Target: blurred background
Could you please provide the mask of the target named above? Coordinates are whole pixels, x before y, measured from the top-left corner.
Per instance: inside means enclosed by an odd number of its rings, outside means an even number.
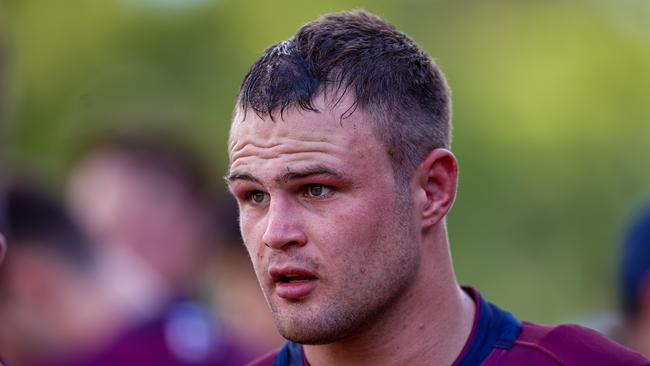
[[[540,322],[574,321],[585,316],[617,309],[616,270],[620,239],[627,217],[650,190],[650,0],[439,1],[346,1],[122,0],[53,2],[45,0],[0,0],[0,47],[2,95],[0,114],[0,164],[27,173],[55,198],[70,203],[71,181],[89,144],[100,137],[129,134],[172,136],[193,150],[214,187],[216,198],[226,194],[221,179],[227,164],[225,144],[231,113],[240,82],[248,68],[268,45],[291,36],[299,26],[326,12],[363,8],[383,16],[412,37],[434,57],[447,76],[453,91],[454,117],[454,151],[460,162],[460,184],[458,198],[449,219],[453,257],[460,282],[473,285],[492,301],[507,308],[522,319]],[[262,302],[250,283],[231,285],[252,274],[237,238],[214,237],[196,296],[220,318],[224,329],[239,329],[239,338],[254,337],[244,331],[252,320],[230,298],[252,297],[254,305]],[[255,355],[279,341],[268,335],[268,342],[251,348]],[[231,226],[235,213],[217,222],[216,226]],[[215,198],[214,204],[227,211],[230,203]],[[264,306],[250,305],[264,317]]]

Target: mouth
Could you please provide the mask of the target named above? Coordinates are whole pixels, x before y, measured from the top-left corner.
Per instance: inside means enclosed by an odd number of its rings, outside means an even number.
[[[278,278],[274,277],[274,281],[277,283],[301,283],[311,281],[317,279],[316,277],[310,276],[305,276],[298,274],[280,274],[280,275],[276,277]]]
[[[319,279],[315,274],[307,270],[298,268],[274,268],[269,271],[275,292],[280,297],[289,300],[297,300],[302,299],[311,294],[316,287]]]

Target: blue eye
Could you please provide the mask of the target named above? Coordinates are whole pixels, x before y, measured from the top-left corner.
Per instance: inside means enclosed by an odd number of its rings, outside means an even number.
[[[312,185],[308,185],[306,190],[306,194],[311,197],[322,197],[327,195],[331,190],[332,189],[324,185],[318,184],[314,184]]]

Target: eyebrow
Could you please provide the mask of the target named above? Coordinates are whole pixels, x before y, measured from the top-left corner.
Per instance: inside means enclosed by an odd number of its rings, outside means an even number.
[[[287,168],[287,172],[279,176],[274,179],[276,184],[285,184],[290,181],[318,175],[330,175],[342,180],[347,181],[338,171],[321,164],[310,166],[294,171]],[[244,172],[233,172],[224,178],[229,183],[239,180],[254,182],[254,183],[261,184],[260,180],[251,174]]]
[[[318,164],[313,166],[309,166],[305,168],[294,171],[290,171],[288,167],[286,173],[276,178],[275,182],[279,184],[284,184],[292,180],[301,179],[313,176],[320,175],[328,175],[333,176],[337,178],[345,180],[341,174],[335,170],[321,164]]]
[[[253,176],[247,173],[240,173],[234,172],[224,177],[227,183],[231,183],[235,181],[240,180],[248,181],[260,184],[260,180]]]

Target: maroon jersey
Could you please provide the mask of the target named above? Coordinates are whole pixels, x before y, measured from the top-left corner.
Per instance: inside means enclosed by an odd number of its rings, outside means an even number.
[[[42,366],[204,366],[241,366],[252,359],[243,346],[229,341],[224,333],[216,326],[206,309],[190,301],[177,301],[172,303],[161,313],[149,320],[127,331],[102,349],[88,354],[72,355],[66,358],[45,360],[31,365]]]
[[[472,331],[461,353],[452,366],[581,366],[585,365],[594,366],[646,366],[650,364],[644,357],[608,339],[595,331],[575,325],[566,325],[552,326],[521,322],[508,312],[485,300],[474,289],[465,288],[476,304],[476,315]],[[253,362],[248,366],[309,366],[301,345],[287,341],[282,348]]]

